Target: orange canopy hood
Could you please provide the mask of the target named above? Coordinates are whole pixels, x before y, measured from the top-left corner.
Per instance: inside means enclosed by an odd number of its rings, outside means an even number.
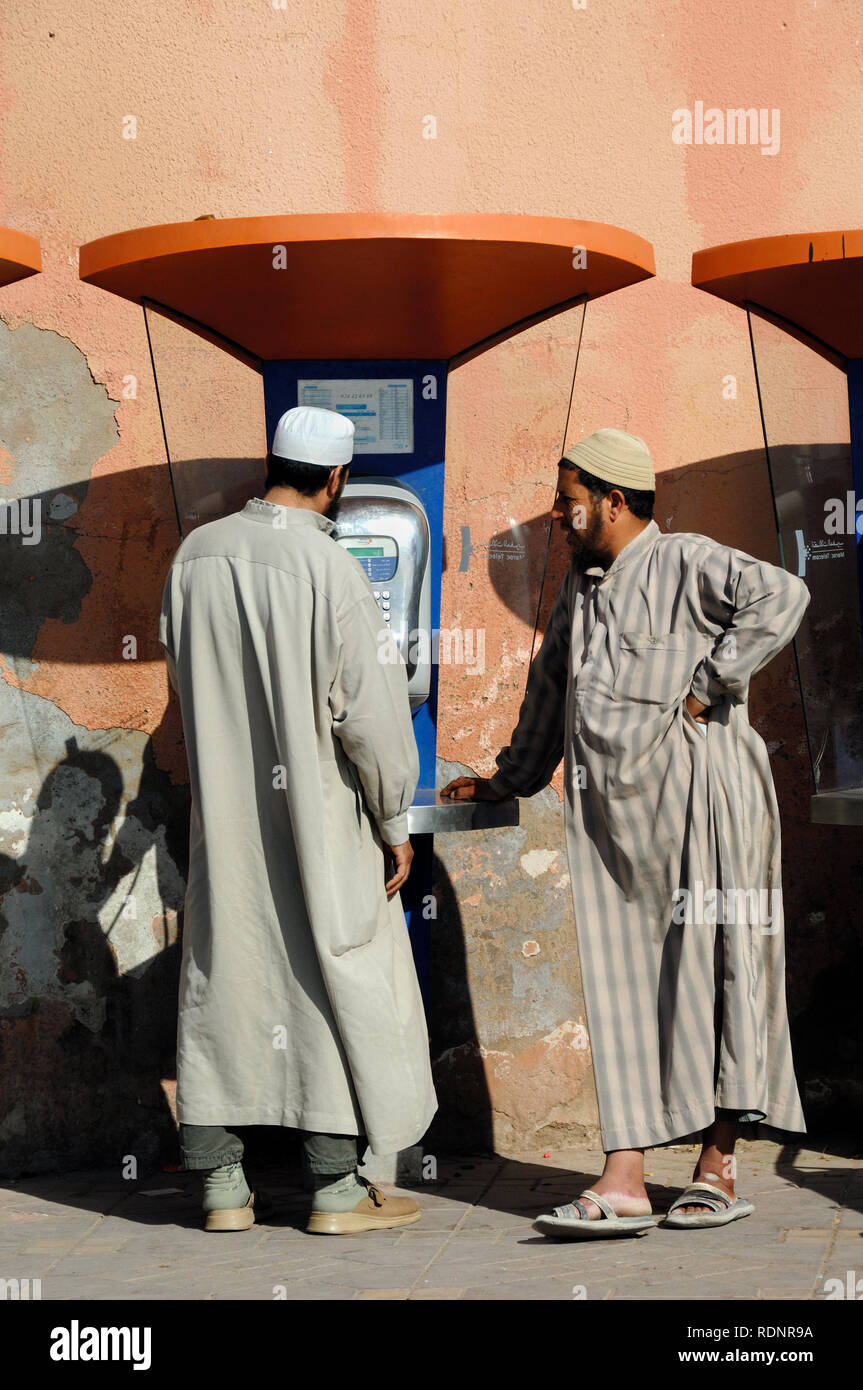
[[[37,240],[27,235],[11,229],[0,227],[0,287],[11,284],[40,272],[42,268],[40,248]]]
[[[314,214],[192,221],[127,231],[91,242],[80,248],[80,277],[86,282],[182,319],[190,328],[238,356],[263,360],[411,358],[449,360],[491,340],[500,340],[587,297],[595,298],[654,275],[652,245],[626,230],[599,223],[515,215]]]
[[[742,307],[749,301],[753,308],[761,307],[782,320],[790,335],[798,336],[793,330],[802,330],[814,349],[831,358],[838,354],[845,359],[863,358],[863,230],[785,235],[726,244],[694,253],[692,263],[692,285]]]

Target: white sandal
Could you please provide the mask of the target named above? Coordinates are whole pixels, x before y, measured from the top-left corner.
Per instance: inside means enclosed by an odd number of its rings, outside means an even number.
[[[755,1210],[754,1205],[745,1198],[734,1198],[712,1183],[702,1180],[691,1183],[669,1208],[663,1225],[675,1229],[718,1227],[749,1215]],[[684,1214],[678,1210],[684,1206],[709,1206],[709,1211]]]
[[[657,1224],[656,1219],[650,1214],[628,1217],[618,1216],[608,1202],[593,1190],[587,1189],[573,1202],[554,1209],[552,1214],[539,1216],[533,1223],[533,1228],[544,1235],[565,1239],[589,1239],[630,1235],[641,1236]],[[600,1209],[601,1215],[599,1219],[592,1219],[581,1199],[589,1199]]]

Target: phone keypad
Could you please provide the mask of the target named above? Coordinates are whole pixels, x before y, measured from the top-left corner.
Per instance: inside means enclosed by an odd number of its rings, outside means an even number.
[[[391,623],[391,616],[390,591],[374,589],[373,593],[386,623]]]

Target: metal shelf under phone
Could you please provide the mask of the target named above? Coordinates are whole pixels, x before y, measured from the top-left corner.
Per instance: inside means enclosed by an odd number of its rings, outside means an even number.
[[[811,798],[811,822],[817,824],[863,826],[863,787],[858,787],[814,794]]]
[[[500,801],[470,800],[457,800],[441,797],[440,791],[430,788],[419,788],[416,792],[414,801],[407,813],[409,834],[435,834],[515,826],[519,825],[519,807],[517,798],[510,798]]]

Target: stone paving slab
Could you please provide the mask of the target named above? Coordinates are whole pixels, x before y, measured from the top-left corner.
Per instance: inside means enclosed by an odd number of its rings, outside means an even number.
[[[598,1155],[570,1150],[540,1161],[534,1156],[439,1159],[437,1181],[410,1190],[423,1207],[422,1221],[411,1228],[340,1238],[305,1234],[306,1199],[297,1187],[297,1175],[271,1171],[257,1176],[278,1207],[272,1219],[246,1232],[215,1234],[201,1230],[198,1178],[186,1173],[160,1172],[133,1185],[110,1171],[0,1181],[0,1280],[42,1279],[42,1300],[372,1301],[803,1300],[824,1298],[824,1280],[863,1278],[863,1160],[849,1144],[786,1148],[760,1141],[740,1144],[738,1188],[757,1203],[754,1216],[718,1230],[668,1232],[659,1226],[640,1239],[567,1242],[549,1241],[532,1230],[533,1219],[594,1182]],[[648,1188],[656,1214],[663,1213],[691,1175],[696,1148],[685,1144],[648,1153]]]

